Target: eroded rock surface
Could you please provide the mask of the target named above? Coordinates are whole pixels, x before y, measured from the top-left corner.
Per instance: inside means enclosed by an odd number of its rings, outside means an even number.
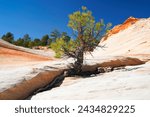
[[[105,48],[101,49],[102,48],[97,47],[92,54],[92,56],[87,54],[85,58],[86,59],[84,69],[86,71],[91,70],[91,71],[95,70],[99,67],[115,67],[112,72],[103,73],[98,75],[94,75],[91,77],[81,78],[74,77],[75,80],[70,80],[67,77],[64,82],[59,88],[55,88],[49,91],[43,92],[36,95],[31,98],[34,99],[60,99],[58,100],[65,99],[121,99],[150,99],[150,84],[149,86],[150,78],[150,48],[150,18],[144,19],[137,19],[131,17],[121,25],[117,26],[110,31],[110,35],[101,41],[99,45],[105,45]],[[124,66],[124,68],[117,68],[121,66]],[[69,78],[72,79],[74,78]]]
[[[117,33],[126,29],[130,26],[137,22],[139,19],[138,18],[130,17],[124,22],[124,23],[116,26],[112,29],[111,29],[107,35],[106,34],[106,38],[105,36],[101,41],[102,42],[108,39],[108,37],[109,37],[114,34],[118,34]]]
[[[131,17],[121,25],[114,28],[106,39],[100,42],[100,45],[105,45],[105,48],[102,49],[97,47],[92,53],[93,57],[89,54],[86,55],[84,64],[83,71],[88,72],[92,72],[96,70],[104,70],[104,73],[102,73],[83,78],[78,76],[66,78],[61,86],[48,91],[41,92],[33,96],[31,99],[150,99],[150,84],[149,86],[150,78],[150,41],[150,19],[137,19]],[[61,70],[58,69],[66,69],[66,66],[73,62],[72,59],[63,59],[65,60],[53,61],[28,61],[28,60],[23,64],[11,64],[0,64],[0,84],[1,82],[0,89],[1,93],[0,94],[0,99],[23,99],[25,98],[39,89],[43,91],[44,87],[49,85],[55,78],[55,76],[62,74]],[[44,68],[45,69],[44,73],[40,70]],[[55,72],[54,73],[50,73],[51,70]],[[105,71],[109,71],[106,74]],[[6,49],[11,49],[10,47]],[[56,71],[54,70],[56,67]],[[50,69],[50,71],[46,70]],[[52,74],[52,78],[50,77]]]
[[[12,100],[23,99],[27,98],[32,94],[38,90],[45,87],[54,81],[59,75],[63,74],[63,70],[56,69],[54,70],[44,70],[39,72],[38,70],[38,74],[34,71],[34,74],[36,74],[38,75],[36,75],[30,79],[22,79],[24,80],[19,83],[16,83],[16,85],[7,89],[0,93],[0,99],[7,100]]]
[[[111,99],[109,100],[116,99],[120,100],[129,99],[137,99],[141,100],[150,99],[150,84],[149,86],[150,80],[150,73],[149,75],[150,67],[150,62],[146,64],[137,66],[129,66],[124,68],[126,69],[115,70],[112,72],[110,72],[102,74],[92,77],[84,78],[80,77],[78,78],[74,77],[70,78],[66,78],[63,84],[59,87],[48,91],[42,92],[36,95],[31,98],[33,100],[82,100],[90,100]]]

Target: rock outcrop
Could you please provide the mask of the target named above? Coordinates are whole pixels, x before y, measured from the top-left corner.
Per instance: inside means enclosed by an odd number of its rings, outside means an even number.
[[[97,71],[99,67],[104,68],[113,68],[111,69],[118,67],[132,66],[145,64],[146,61],[142,61],[136,58],[124,57],[113,57],[115,58],[110,58],[110,60],[108,59],[95,62],[92,62],[92,61],[88,63],[89,64],[83,66],[82,68],[83,72],[88,72]]]
[[[51,84],[52,82],[53,84],[57,83],[52,81],[56,81],[56,80],[58,77],[59,76],[63,73],[63,70],[45,70],[45,71],[38,73],[36,76],[29,80],[24,80],[24,81],[20,83],[15,85],[15,86],[4,91],[0,93],[0,100],[19,100],[27,98],[31,95],[38,90]]]
[[[124,22],[125,23],[115,26],[114,28],[110,30],[106,36],[107,37],[105,37],[100,41],[102,42],[108,39],[108,37],[121,31],[124,30],[135,23],[139,20],[138,18],[130,17]]]
[[[90,74],[90,72],[93,73],[93,71],[104,73],[97,75],[93,74],[92,78],[88,77],[84,79],[80,77],[80,79],[74,78],[75,80],[66,86],[63,85],[57,88],[55,88],[49,91],[39,93],[33,96],[32,99],[150,99],[150,95],[149,95],[148,91],[150,91],[150,84],[149,86],[150,78],[150,73],[149,75],[150,67],[150,19],[138,19],[131,17],[126,20],[123,24],[115,27],[109,33],[106,39],[100,42],[100,45],[105,45],[105,48],[102,49],[97,47],[92,53],[92,57],[89,53],[85,56],[85,60],[86,58],[83,68],[83,72]],[[70,63],[72,63],[72,59],[64,60],[56,61],[53,64],[51,60],[47,63],[41,62],[38,67],[42,69],[41,65],[50,68],[49,66],[60,68],[55,70],[46,70],[43,72],[39,71],[39,74],[37,74],[31,78],[20,82],[15,80],[21,79],[22,80],[23,75],[21,76],[19,75],[13,78],[15,82],[10,84],[8,82],[13,80],[8,75],[16,75],[16,73],[22,74],[20,67],[16,66],[18,70],[13,70],[13,73],[10,71],[6,73],[6,69],[0,66],[0,73],[6,77],[0,76],[0,82],[3,86],[1,84],[1,88],[6,90],[1,90],[0,99],[24,99],[32,94],[39,92],[51,87],[51,84],[60,83],[56,80],[60,81],[63,79],[59,77],[64,71],[64,67],[66,71],[66,66]],[[29,67],[22,69],[26,71],[26,73],[31,73],[31,69],[34,68],[32,63]],[[18,48],[15,49],[4,46],[0,49],[4,48],[9,50],[18,51]],[[2,81],[4,80],[6,81],[7,78],[8,85],[4,85],[7,82]],[[126,68],[121,70],[120,67]],[[37,66],[36,65],[35,69],[36,71]],[[13,83],[16,86],[13,87]],[[10,88],[7,87],[11,86]],[[109,72],[105,73],[104,72]]]
[[[7,55],[20,56],[28,58],[31,58],[31,60],[33,55],[33,59],[36,59],[36,56],[38,61],[39,57],[42,61],[42,59],[45,60],[51,59],[54,58],[50,55],[52,55],[51,53],[55,53],[51,51],[50,54],[49,55],[44,53],[48,53],[45,51],[35,50],[23,47],[17,46],[16,46],[5,41],[1,39],[0,40],[0,50],[1,48],[0,53],[0,55]]]
[[[97,70],[104,74],[95,75],[95,74],[91,75],[85,78],[79,77],[79,79],[72,77],[76,80],[70,82],[70,85],[66,78],[64,81],[65,84],[65,81],[67,85],[63,84],[59,87],[46,92],[41,92],[31,98],[34,99],[46,99],[57,100],[55,99],[63,100],[72,99],[70,100],[77,99],[83,100],[88,99],[145,99],[150,99],[150,84],[149,86],[150,78],[150,73],[149,75],[150,67],[150,18],[137,19],[137,18],[130,17],[130,18],[126,20],[123,24],[115,27],[108,33],[107,37],[100,42],[100,45],[106,46],[102,49],[98,47],[91,53],[93,55],[88,54],[85,56],[86,60],[83,67],[83,71],[88,72],[88,74],[93,71]]]
[[[121,28],[116,28],[117,31],[114,31],[114,29],[111,31],[115,33],[110,33],[110,34],[104,42],[104,40],[100,42],[100,45],[105,46],[103,49],[97,47],[92,54],[93,55],[95,59],[101,58],[105,58],[106,59],[112,56],[120,56],[131,57],[140,59],[144,60],[149,60],[150,54],[150,18],[146,18],[138,19],[134,18],[130,18],[122,25],[116,26]],[[89,57],[90,56],[86,57],[89,58]],[[91,59],[93,58],[92,56]],[[118,29],[120,30],[117,30]]]

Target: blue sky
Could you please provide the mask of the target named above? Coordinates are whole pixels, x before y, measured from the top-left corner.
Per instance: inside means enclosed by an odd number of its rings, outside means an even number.
[[[67,27],[68,20],[68,15],[75,11],[80,9],[82,5],[83,6],[87,6],[88,9],[92,11],[94,16],[97,21],[102,18],[103,18],[106,23],[110,22],[114,25],[122,23],[122,22],[130,16],[132,16],[140,18],[145,18],[150,17],[150,0],[0,0],[0,37],[7,32],[11,32],[14,34],[15,38],[23,37],[23,35],[27,33],[33,38],[40,38],[45,34],[50,34],[51,30],[57,29],[61,31],[65,31],[71,34],[71,29]]]

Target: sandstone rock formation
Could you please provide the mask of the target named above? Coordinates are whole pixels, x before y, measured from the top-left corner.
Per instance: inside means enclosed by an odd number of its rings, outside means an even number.
[[[84,78],[80,77],[79,79],[75,77],[67,78],[65,79],[63,84],[58,88],[55,88],[49,91],[39,93],[33,96],[32,99],[150,99],[150,84],[149,86],[150,78],[150,73],[149,75],[150,67],[150,18],[144,19],[138,19],[131,17],[121,25],[114,27],[106,37],[101,40],[100,45],[105,45],[105,48],[102,49],[98,47],[92,52],[92,56],[89,54],[86,55],[83,69],[85,72],[89,72],[97,70],[102,70],[101,68],[106,67],[106,71],[110,71],[107,73],[103,73],[96,76]],[[56,76],[61,74],[63,70],[59,70],[53,74],[49,72],[54,70],[55,67],[62,69],[72,62],[72,59],[55,61],[41,61],[34,63],[37,59],[36,56],[30,65],[20,66],[19,65],[7,68],[1,64],[0,71],[1,76],[0,77],[0,92],[1,90],[0,97],[2,99],[23,99],[31,94],[39,88],[42,88],[49,84]],[[1,53],[7,52],[4,49],[7,49],[9,53],[19,51],[18,55],[23,56],[30,56],[27,54],[36,54],[29,50],[25,51],[17,47],[13,48],[9,46],[9,48],[3,45],[3,48],[1,46]],[[37,67],[40,69],[44,67],[42,66],[53,67],[50,70],[43,73],[38,72],[40,75],[37,74],[31,75]],[[28,77],[27,73],[31,77],[24,80],[26,81],[22,82],[24,76]],[[20,51],[26,52],[20,55]],[[125,67],[122,69],[114,67]],[[4,71],[9,70],[8,73]],[[54,77],[48,77],[52,75]],[[114,71],[111,70],[112,67]],[[25,73],[25,75],[20,74]],[[10,79],[10,75],[12,76]]]
[[[44,87],[54,80],[56,76],[61,74],[63,72],[59,70],[54,71],[54,70],[47,71],[49,70],[39,72],[34,74],[32,73],[35,66],[36,66],[37,68],[38,64],[42,64],[45,62],[52,62],[54,53],[55,52],[49,51],[38,51],[26,48],[13,45],[7,42],[0,39],[0,99],[24,99],[40,88]],[[41,65],[41,69],[43,66],[44,65]]]
[[[103,58],[111,56],[121,56],[132,57],[136,57],[145,60],[147,59],[148,61],[150,54],[150,18],[144,19],[138,19],[138,22],[136,18],[134,19],[133,20],[134,24],[125,26],[126,28],[122,30],[121,29],[118,33],[110,35],[104,42],[104,40],[100,42],[100,45],[105,45],[105,48],[101,49],[102,48],[96,48],[94,52],[93,51],[93,56],[96,58]],[[130,20],[128,21],[127,19],[127,24],[128,24]],[[118,26],[120,27],[124,26],[122,25]]]
[[[15,86],[4,91],[0,93],[0,100],[19,100],[27,98],[32,94],[39,89],[44,87],[48,85],[60,75],[64,72],[61,70],[49,70],[51,71],[46,70],[42,72],[37,74],[36,76],[29,80],[25,80],[20,83],[15,85]]]
[[[112,35],[124,30],[135,23],[139,20],[138,18],[130,17],[124,22],[124,23],[116,26],[112,29],[110,30],[106,36],[107,37],[105,37],[100,41],[102,42],[108,39],[108,37],[110,37]]]
[[[118,66],[116,67],[124,66],[124,69],[116,68],[115,67],[114,71],[102,74],[96,76],[88,77],[84,79],[81,76],[78,80],[76,77],[66,78],[63,84],[58,88],[52,89],[52,90],[40,93],[32,97],[32,99],[64,99],[93,99],[150,99],[150,84],[149,86],[150,78],[150,73],[149,75],[150,67],[150,18],[144,19],[138,19],[130,17],[121,25],[114,27],[106,37],[101,40],[100,45],[105,45],[105,48],[101,49],[102,48],[97,47],[92,54],[92,56],[89,54],[86,55],[86,60],[84,64],[88,66],[84,68],[86,72],[90,68],[94,70],[98,67],[109,67]],[[67,79],[76,79],[71,81]]]
[[[41,51],[39,50],[33,50],[31,49],[18,46],[16,46],[5,41],[1,39],[0,40],[0,55],[1,59],[2,57],[4,58],[5,56],[6,61],[8,57],[9,59],[14,58],[20,58],[17,60],[21,59],[28,60],[35,60],[33,61],[38,60],[36,61],[40,60],[42,61],[43,60],[52,60],[54,53],[55,52],[50,51],[50,52],[42,50]]]

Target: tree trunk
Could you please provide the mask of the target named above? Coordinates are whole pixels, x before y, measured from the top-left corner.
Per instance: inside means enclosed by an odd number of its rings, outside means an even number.
[[[79,47],[76,52],[76,56],[77,56],[76,60],[74,64],[74,67],[76,74],[80,74],[82,72],[82,68],[84,56],[84,51],[83,47]]]

